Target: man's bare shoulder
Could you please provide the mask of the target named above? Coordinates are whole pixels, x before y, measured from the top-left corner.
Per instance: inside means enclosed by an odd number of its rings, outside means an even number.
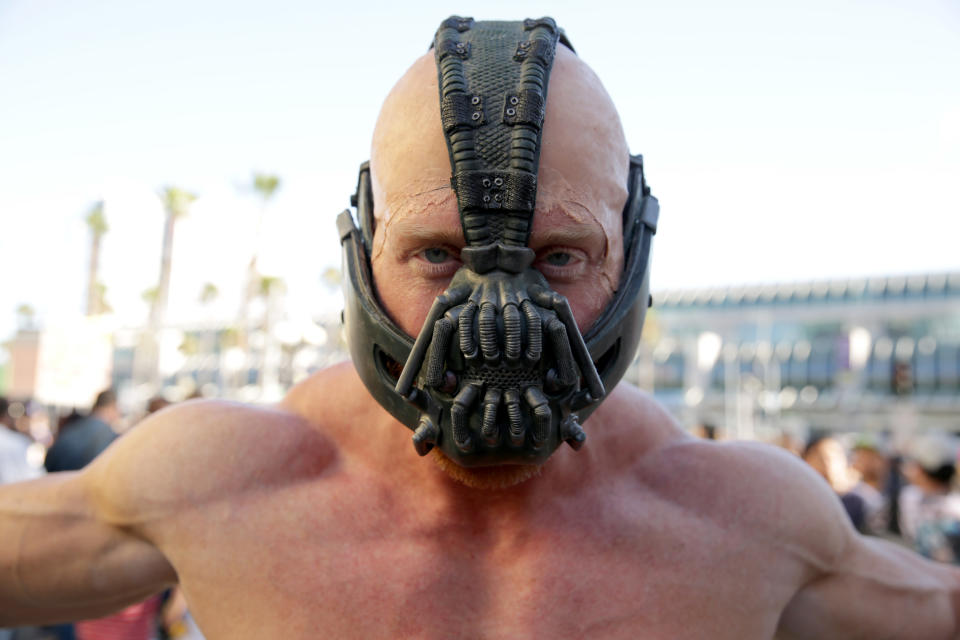
[[[200,400],[175,405],[150,416],[116,441],[85,473],[107,519],[119,524],[159,520],[179,511],[237,497],[248,492],[298,482],[323,475],[336,461],[337,452],[333,443],[317,425],[285,407],[263,407],[216,400]]]
[[[352,425],[367,416],[382,416],[386,413],[373,399],[366,390],[351,362],[346,361],[318,371],[292,388],[280,404],[285,409],[320,425],[322,429],[329,431],[343,424]]]
[[[718,531],[767,545],[782,546],[785,553],[797,554],[803,563],[818,567],[828,564],[844,552],[853,532],[840,502],[826,483],[797,456],[777,447],[757,442],[737,441],[719,442],[691,438],[672,440],[649,452],[638,462],[637,471],[644,485],[678,507],[711,521]]]

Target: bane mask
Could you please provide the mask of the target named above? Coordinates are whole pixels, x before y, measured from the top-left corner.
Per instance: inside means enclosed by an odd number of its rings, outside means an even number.
[[[346,336],[353,362],[367,389],[393,416],[413,430],[413,446],[421,456],[435,446],[460,465],[542,464],[564,440],[578,450],[587,438],[581,424],[620,379],[635,354],[649,298],[648,262],[659,209],[644,180],[641,156],[631,156],[627,200],[623,213],[624,267],[615,296],[586,334],[580,333],[566,298],[555,292],[534,265],[534,252],[527,246],[534,216],[541,137],[548,82],[556,45],[570,46],[551,18],[518,22],[476,22],[469,18],[452,17],[441,24],[433,44],[438,70],[442,125],[447,144],[465,244],[460,255],[463,264],[446,290],[436,299],[415,341],[398,328],[379,304],[374,291],[370,261],[374,218],[368,163],[362,165],[353,204],[357,209],[359,229],[349,209],[339,215],[338,226],[343,250]]]

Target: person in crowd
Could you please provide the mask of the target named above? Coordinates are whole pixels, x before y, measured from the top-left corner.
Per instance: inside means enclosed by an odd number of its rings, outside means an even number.
[[[697,425],[693,431],[695,436],[709,440],[716,440],[720,439],[720,432],[716,426],[716,425],[708,421],[704,421]]]
[[[30,463],[28,452],[33,442],[30,437],[20,432],[16,427],[15,421],[8,411],[11,404],[6,397],[0,395],[0,485],[37,478],[42,475],[43,469]],[[17,629],[0,629],[0,640],[13,640],[18,637],[24,637],[26,630],[21,629],[16,637]]]
[[[116,393],[110,388],[98,393],[88,416],[67,422],[46,454],[45,465],[48,472],[71,471],[82,469],[111,444],[117,437],[115,427],[119,421],[120,415],[117,405]]]
[[[33,441],[30,437],[18,430],[13,419],[8,412],[10,404],[6,397],[0,396],[0,484],[4,484],[39,477],[42,473],[42,469],[30,463],[28,453]]]
[[[865,512],[865,532],[874,535],[882,535],[889,531],[890,510],[888,497],[890,474],[890,465],[878,437],[862,436],[856,440],[852,449],[850,464],[859,479],[849,492],[861,498]]]
[[[171,402],[161,395],[157,395],[150,398],[147,403],[147,415],[155,413],[171,405]]]
[[[921,555],[937,561],[960,565],[960,495],[951,489],[955,477],[958,451],[958,442],[955,436],[939,433],[932,433],[917,437],[908,445],[904,473],[910,485],[902,490],[900,497],[900,528],[903,535]]]
[[[867,526],[867,514],[865,502],[862,497],[850,491],[852,483],[849,471],[848,460],[844,447],[837,439],[825,434],[816,434],[810,439],[803,452],[802,459],[820,474],[837,494],[851,522],[858,532],[865,533]]]
[[[833,492],[805,463],[775,447],[741,442],[713,442],[691,437],[650,396],[619,381],[633,356],[647,303],[647,262],[658,211],[637,157],[631,158],[616,110],[596,75],[577,55],[551,19],[492,23],[454,16],[442,22],[432,51],[415,61],[387,97],[375,129],[369,170],[362,170],[356,199],[360,226],[346,212],[337,221],[346,259],[344,319],[353,361],[322,370],[296,387],[277,406],[255,407],[216,401],[183,403],[152,415],[81,472],[0,488],[0,538],[23,541],[15,553],[0,545],[0,622],[104,613],[179,582],[203,633],[213,640],[347,638],[810,638],[956,638],[960,630],[960,574],[954,569],[854,531]],[[40,530],[58,531],[54,540],[35,535]]]

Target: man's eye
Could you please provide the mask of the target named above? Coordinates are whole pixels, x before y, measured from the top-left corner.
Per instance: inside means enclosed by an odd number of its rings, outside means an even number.
[[[424,258],[429,262],[436,264],[440,264],[448,260],[451,256],[449,252],[442,248],[430,248],[423,251]]]
[[[565,252],[558,251],[549,254],[545,257],[545,261],[552,266],[565,266],[569,264],[572,259],[572,254]]]

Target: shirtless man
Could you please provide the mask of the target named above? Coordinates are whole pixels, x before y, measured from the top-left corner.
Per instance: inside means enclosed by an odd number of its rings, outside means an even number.
[[[87,469],[0,489],[0,626],[101,615],[178,582],[207,638],[661,638],[665,639],[872,638],[946,639],[958,637],[958,573],[854,532],[827,483],[792,455],[757,444],[709,442],[688,437],[650,397],[624,383],[612,388],[583,428],[588,438],[579,451],[560,445],[545,464],[471,466],[467,452],[488,450],[457,435],[421,432],[420,452],[436,444],[425,460],[410,445],[410,431],[374,399],[354,366],[348,363],[323,371],[299,386],[276,408],[256,408],[215,401],[188,403],[157,413],[114,444]],[[542,139],[536,207],[529,246],[550,287],[568,298],[579,327],[591,327],[622,283],[623,241],[620,218],[626,199],[628,152],[614,107],[593,72],[562,44],[556,48]],[[417,337],[435,297],[445,291],[467,255],[439,112],[437,65],[433,52],[416,61],[386,99],[374,136],[371,163],[375,229],[372,240],[372,270],[381,303],[402,331]],[[463,454],[463,465],[450,461],[452,437]],[[461,397],[464,412],[481,406]],[[483,113],[499,117],[502,101]],[[424,391],[419,377],[410,398]]]

